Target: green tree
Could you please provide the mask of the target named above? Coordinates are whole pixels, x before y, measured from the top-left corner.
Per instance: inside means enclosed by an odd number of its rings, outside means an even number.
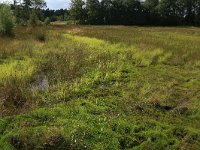
[[[101,3],[101,14],[102,22],[105,24],[110,24],[111,22],[111,18],[112,18],[111,14],[112,6],[112,0],[102,0]]]
[[[192,25],[195,24],[195,19],[197,6],[198,4],[198,0],[185,0],[186,15],[185,16],[186,22],[188,25]]]
[[[5,4],[1,5],[0,6],[0,34],[3,35],[7,35],[9,36],[14,34],[15,20],[13,16],[12,12],[9,6]]]
[[[126,18],[124,18],[125,16],[124,17],[125,11],[125,9],[123,4],[123,0],[112,0],[112,4],[111,15],[111,23],[114,24],[123,24],[124,21],[122,21]]]
[[[178,9],[177,4],[177,0],[161,0],[159,6],[159,12],[162,18],[161,20],[161,24],[168,25],[178,25],[179,23]]]
[[[100,24],[102,22],[101,19],[100,14],[101,6],[99,1],[97,0],[87,0],[86,4],[87,18],[87,22],[90,24]]]
[[[29,25],[33,27],[37,26],[39,24],[39,20],[37,15],[35,11],[33,11],[30,16],[29,21]]]
[[[158,7],[159,5],[159,0],[146,0],[144,4],[145,10],[146,8],[147,19],[149,24],[158,24],[159,22],[158,23],[159,17]]]
[[[71,20],[72,18],[75,24],[76,22],[81,24],[85,23],[86,18],[85,3],[83,0],[71,0],[70,12]]]
[[[30,17],[34,17],[32,16],[37,15],[37,18],[40,10],[41,10],[41,9],[46,7],[46,2],[43,0],[23,0],[22,5],[21,3],[23,10],[22,9],[23,13],[22,12],[23,16],[22,17],[24,20],[26,22],[32,18]]]
[[[196,10],[195,15],[196,13],[195,18],[195,24],[199,26],[200,24],[200,0],[197,0],[196,8],[195,12]]]
[[[136,25],[144,24],[144,21],[143,8],[139,0],[123,0],[123,1],[122,5],[123,3],[122,9],[124,9],[123,13],[124,13],[122,17],[124,18],[123,20],[123,24],[127,24]]]

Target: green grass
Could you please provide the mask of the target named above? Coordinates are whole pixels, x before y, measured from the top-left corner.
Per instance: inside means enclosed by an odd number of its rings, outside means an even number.
[[[0,42],[5,43],[0,45],[0,141],[0,147],[7,150],[22,149],[116,149],[188,149],[195,150],[200,148],[200,78],[200,56],[199,52],[200,44],[200,28],[164,28],[109,26],[73,26],[53,25],[45,29],[41,28],[32,29],[19,27],[16,32],[17,36],[12,39],[0,38]]]

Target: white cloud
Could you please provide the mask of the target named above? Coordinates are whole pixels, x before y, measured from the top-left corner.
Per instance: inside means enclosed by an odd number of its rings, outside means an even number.
[[[13,3],[13,1],[11,0],[0,0],[0,3]]]
[[[58,9],[63,8],[64,9],[68,8],[69,4],[70,4],[70,0],[55,0],[57,1],[53,0],[46,0],[47,4],[47,7],[51,9]]]

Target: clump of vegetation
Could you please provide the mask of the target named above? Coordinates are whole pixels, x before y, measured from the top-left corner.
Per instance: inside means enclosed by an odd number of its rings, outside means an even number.
[[[46,38],[46,37],[45,33],[39,33],[35,36],[37,36],[36,39],[37,37],[38,41],[43,42],[45,42]]]
[[[15,22],[12,12],[9,6],[5,4],[1,4],[3,5],[0,5],[0,33],[1,35],[5,35],[10,36],[14,34]]]
[[[44,21],[45,26],[46,25],[50,25],[51,21],[50,23],[50,18],[48,16]]]
[[[29,23],[30,26],[35,27],[39,24],[39,20],[37,15],[36,12],[32,12],[30,16]]]

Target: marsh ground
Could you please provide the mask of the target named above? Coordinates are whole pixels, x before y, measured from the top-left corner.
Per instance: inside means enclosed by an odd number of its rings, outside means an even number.
[[[3,150],[16,149],[156,149],[200,149],[200,143],[200,28],[154,27],[97,26],[73,26],[55,25],[49,27],[33,28],[17,27],[15,38],[0,38],[0,146]]]

